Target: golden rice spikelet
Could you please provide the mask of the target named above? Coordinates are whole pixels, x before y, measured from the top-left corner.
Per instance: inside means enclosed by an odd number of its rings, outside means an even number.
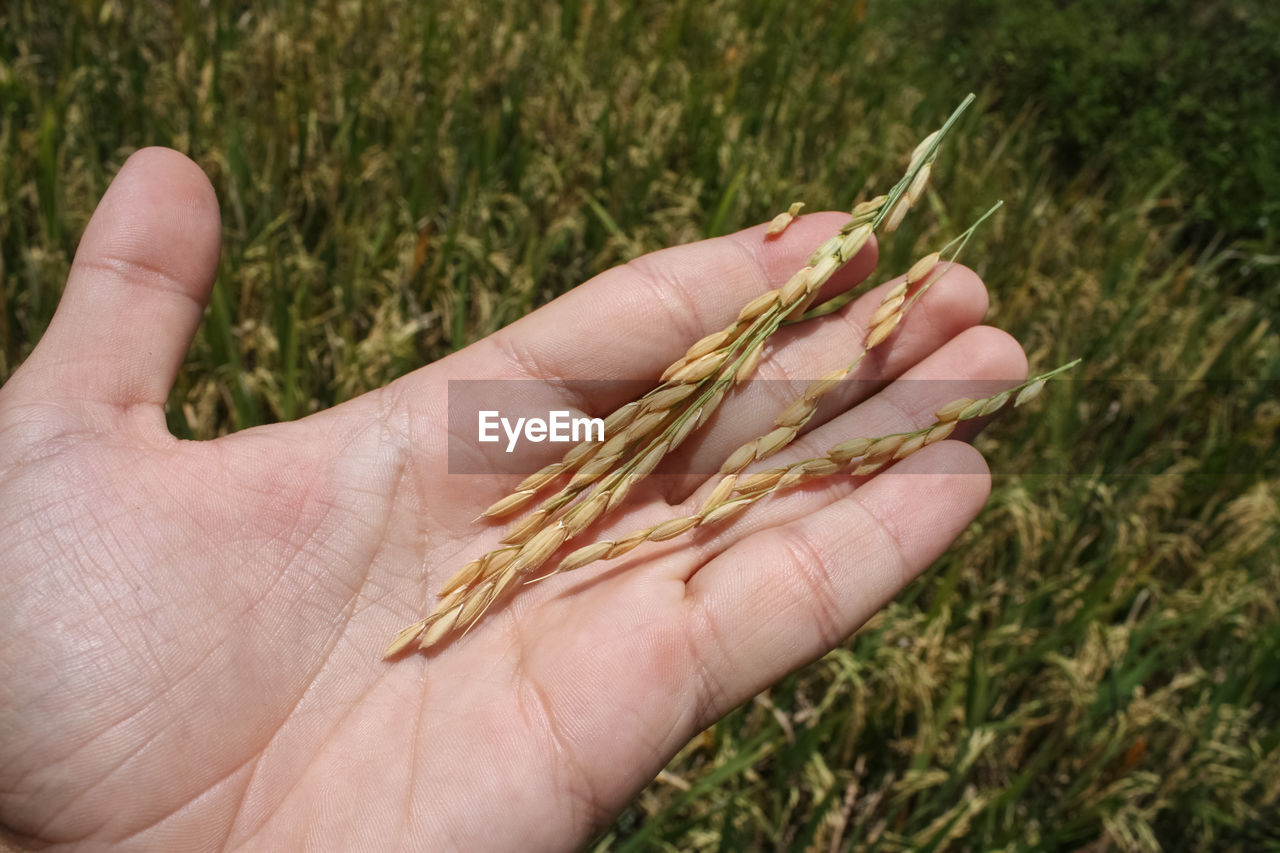
[[[682,444],[693,431],[697,428],[699,419],[699,412],[693,412],[688,415],[672,435],[670,439],[670,449],[674,450]]]
[[[841,264],[840,258],[835,254],[829,254],[818,261],[813,267],[809,275],[809,286],[815,289],[827,281]]]
[[[597,520],[603,514],[606,509],[609,498],[608,492],[599,492],[574,507],[562,519],[570,537],[577,536]]]
[[[897,312],[905,301],[905,295],[898,295],[896,296],[886,296],[871,318],[868,323],[869,327],[874,327],[880,324],[893,314]]]
[[[1039,396],[1045,385],[1046,379],[1039,379],[1029,384],[1018,393],[1015,399],[1014,406],[1019,407]]]
[[[958,421],[952,420],[947,422],[938,424],[931,428],[925,437],[925,444],[928,445],[945,439],[954,431],[957,425]]]
[[[597,442],[583,442],[570,450],[565,456],[562,461],[565,466],[572,467],[576,467],[594,455],[600,447],[601,443]],[[606,429],[606,435],[610,433]],[[606,426],[609,424],[606,419]]]
[[[442,595],[436,605],[435,610],[441,611],[451,607],[459,603],[465,599],[469,592],[466,588],[459,588],[446,595]]]
[[[510,547],[492,551],[485,555],[483,559],[485,577],[490,577],[506,568],[515,558],[520,548]]]
[[[798,484],[806,479],[807,475],[806,471],[801,467],[796,466],[787,470],[786,474],[778,481],[777,486],[779,490],[786,489]]]
[[[886,233],[891,233],[899,227],[910,207],[910,199],[906,194],[902,194],[894,205],[885,219],[882,227]]]
[[[839,471],[841,466],[829,459],[825,458],[819,458],[804,462],[799,467],[806,475],[816,477],[822,477],[829,476]]]
[[[696,516],[688,516],[667,521],[650,528],[647,538],[650,541],[665,541],[679,536],[698,525],[700,518]]]
[[[720,348],[730,340],[732,334],[731,330],[721,330],[712,333],[699,340],[686,351],[684,358],[691,361]]]
[[[914,453],[924,445],[926,436],[924,433],[908,438],[891,457],[895,460],[899,460]]]
[[[737,492],[741,493],[772,489],[788,471],[788,468],[778,467],[755,473],[745,477],[740,480],[736,488]]]
[[[563,463],[556,462],[546,466],[523,480],[515,491],[520,492],[532,490],[536,492],[564,471]]]
[[[790,205],[787,211],[782,212],[772,219],[766,231],[766,235],[774,235],[782,233],[798,215],[800,211],[804,206],[804,202],[795,202]]]
[[[481,514],[481,518],[497,518],[514,513],[529,503],[536,495],[537,489],[525,489],[510,494],[491,505]]]
[[[705,525],[719,523],[735,516],[749,507],[757,499],[753,496],[739,499],[723,504],[702,516],[700,524]]]
[[[450,578],[440,592],[438,596],[443,597],[449,595],[459,589],[473,584],[483,576],[484,568],[484,558],[477,558],[467,563]]]
[[[406,649],[416,641],[425,629],[428,622],[426,618],[405,628],[399,632],[383,653],[383,658],[387,659],[393,657]]]
[[[899,312],[895,312],[882,321],[871,330],[867,337],[866,348],[870,349],[882,343],[894,330],[901,320],[903,315]]]
[[[557,568],[556,572],[565,572],[575,570],[584,566],[602,559],[606,556],[614,544],[611,540],[604,540],[578,549],[567,555]]]
[[[738,474],[756,459],[759,439],[755,439],[741,446],[725,460],[720,469],[720,474]]]
[[[828,452],[827,457],[838,464],[845,464],[855,458],[863,456],[872,443],[872,438],[855,438],[837,444]]]
[[[682,384],[663,388],[643,398],[644,408],[650,413],[668,409],[692,395],[697,389],[697,384]]]
[[[550,511],[546,509],[539,509],[519,521],[507,530],[502,540],[502,544],[520,545],[529,540],[544,524],[550,516]]]
[[[925,163],[916,173],[905,194],[912,204],[916,203],[923,193],[929,179],[931,171],[931,166]]]
[[[451,632],[458,622],[463,606],[458,605],[443,613],[439,618],[432,621],[419,640],[419,647],[424,650],[434,645]]]
[[[759,439],[755,456],[760,459],[766,458],[787,445],[794,439],[798,431],[794,426],[777,427]]]
[[[980,411],[978,416],[987,416],[993,414],[1004,406],[1008,401],[1010,397],[1010,392],[1006,391],[998,394],[988,399]]]
[[[616,485],[613,485],[604,493],[608,495],[608,499],[605,511],[606,513],[610,512],[625,500],[634,485],[635,480],[623,477]]]
[[[775,420],[775,426],[793,426],[797,427],[807,422],[817,410],[817,399],[812,400],[805,397],[800,397],[791,403]]]
[[[788,212],[785,211],[776,215],[770,222],[766,230],[766,235],[769,236],[780,234],[789,226],[794,217]]]
[[[727,388],[721,387],[713,393],[711,397],[702,406],[696,418],[696,425],[695,429],[705,424],[716,412],[725,395]]]
[[[887,196],[882,194],[877,196],[872,199],[856,204],[853,208],[851,214],[855,222],[866,219],[867,220],[873,219],[883,206],[887,200]]]
[[[607,457],[614,456],[621,453],[633,440],[628,429],[624,429],[615,434],[601,445],[596,457]],[[574,481],[576,477],[570,480],[569,488],[573,488],[580,484],[580,479],[576,484]]]
[[[894,453],[906,442],[906,435],[890,435],[878,439],[869,446],[864,455],[865,462],[884,461],[892,458]]]
[[[811,460],[792,466],[776,485],[779,490],[786,489],[805,481],[825,477],[837,472],[841,466],[829,459],[824,458]]]
[[[606,456],[601,456],[591,460],[578,471],[570,481],[569,488],[574,489],[583,485],[593,482],[613,468],[621,456],[621,452],[617,451]]]
[[[945,405],[935,413],[935,419],[939,422],[943,423],[957,420],[962,412],[975,403],[975,401],[969,398],[959,398]]]
[[[539,567],[541,563],[523,569],[518,565],[514,563],[492,580],[493,588],[490,601],[499,599],[515,586],[522,576],[531,572]]]
[[[778,303],[779,299],[779,290],[771,290],[755,298],[746,304],[740,311],[738,317],[738,322],[752,320],[761,315]]]
[[[686,357],[681,357],[669,365],[660,376],[660,381],[663,383],[671,382],[674,375],[685,368],[693,359]],[[632,405],[638,406],[641,401],[635,401]],[[611,433],[606,429],[606,435]]]
[[[669,413],[668,410],[649,412],[638,418],[623,431],[626,437],[626,443],[634,442],[648,435],[666,420]]]
[[[611,436],[631,423],[639,414],[641,407],[640,401],[633,401],[619,408],[604,419],[604,431],[606,436]],[[584,443],[589,447],[589,443]]]
[[[858,226],[850,231],[842,240],[837,250],[840,261],[846,261],[852,259],[867,243],[872,233],[872,229],[869,223]]]
[[[738,475],[734,474],[730,474],[723,477],[706,499],[703,504],[702,509],[703,513],[725,501],[734,491],[738,480]]]
[[[682,383],[697,382],[716,372],[724,362],[725,357],[724,353],[713,351],[686,364],[670,376],[668,381]]]
[[[912,285],[921,281],[928,277],[940,260],[940,253],[935,251],[919,259],[911,266],[906,274],[905,280],[907,285]]]
[[[497,597],[499,591],[492,580],[477,588],[463,605],[458,618],[458,624],[465,626],[471,625]]]
[[[669,449],[667,442],[661,442],[649,450],[632,471],[627,476],[637,481],[649,475],[658,465]]]
[[[736,383],[744,381],[754,373],[763,355],[763,348],[757,344],[745,357],[735,372],[734,377],[734,382]]]
[[[567,540],[568,531],[563,523],[557,523],[540,531],[525,544],[506,571],[521,574],[536,570]]]
[[[940,134],[942,130],[935,130],[923,139],[916,147],[913,151],[908,168],[908,173],[924,160],[930,147]]]
[[[829,238],[817,247],[811,255],[806,265],[812,266],[816,265],[821,259],[830,255],[838,251],[843,239],[843,234],[847,233],[842,230],[841,234]],[[851,229],[856,225],[852,222],[845,224]]]
[[[838,385],[847,378],[849,371],[845,368],[839,368],[830,371],[808,385],[804,393],[804,399],[815,400]]]
[[[805,267],[792,276],[779,291],[779,302],[783,305],[788,305],[793,303],[806,293],[810,285],[810,274],[811,268]]]
[[[875,472],[882,468],[888,460],[885,457],[880,459],[867,459],[860,463],[851,473],[852,476],[866,476]]]
[[[606,559],[614,559],[629,552],[642,543],[647,540],[648,529],[634,532],[615,541],[608,552]]]

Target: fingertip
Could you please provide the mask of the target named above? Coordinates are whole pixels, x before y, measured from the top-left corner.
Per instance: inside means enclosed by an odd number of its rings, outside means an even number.
[[[139,170],[145,170],[150,173],[163,174],[175,182],[187,182],[194,201],[206,207],[217,207],[216,193],[205,171],[188,156],[174,149],[161,146],[148,146],[136,150],[127,158],[119,173],[121,175]]]
[[[990,495],[991,475],[989,464],[981,452],[967,442],[956,440],[946,440],[929,446],[899,462],[895,469],[898,473],[930,476],[939,478],[935,484],[939,492],[963,497],[961,509],[968,508],[974,516]]]
[[[139,149],[128,157],[105,194],[99,209],[109,214],[127,215],[145,226],[146,235],[139,235],[140,228],[115,229],[90,227],[86,231],[77,255],[94,256],[84,252],[84,248],[96,249],[98,240],[126,242],[124,248],[136,248],[129,238],[143,236],[149,240],[175,241],[196,251],[195,256],[184,259],[193,269],[204,270],[217,260],[220,247],[221,215],[216,192],[208,176],[201,167],[185,155],[173,149],[154,146]],[[144,218],[138,216],[139,211],[162,211],[164,215]],[[101,247],[110,251],[111,245]]]
[[[95,210],[77,248],[65,291],[47,332],[28,360],[32,374],[42,377],[41,396],[92,400],[124,408],[140,403],[162,406],[211,293],[219,255],[221,222],[213,185],[198,165],[177,151],[155,147],[138,150],[126,160]]]
[[[207,299],[220,253],[221,217],[215,190],[205,172],[189,158],[173,149],[150,147],[137,150],[127,159],[108,188],[83,235],[73,260],[72,277],[85,270],[87,279],[101,281],[104,268],[129,273],[154,273],[162,289],[175,291],[202,306]]]
[[[935,286],[939,291],[948,295],[953,301],[967,305],[979,320],[984,316],[989,308],[990,297],[989,292],[982,278],[973,269],[961,264],[953,264],[943,272]]]
[[[826,651],[858,627],[938,558],[980,511],[990,493],[990,475],[982,455],[962,442],[942,441],[904,459],[840,499],[784,523],[758,530],[711,560],[688,581],[694,619],[694,644],[704,672],[715,672],[718,691],[707,704],[719,711]]]
[[[976,393],[995,393],[1011,383],[1016,384],[1026,378],[1028,367],[1027,357],[1020,342],[1006,331],[992,326],[975,325],[965,328],[948,341],[935,365],[931,363],[928,374],[923,374],[918,378],[947,379],[961,379],[953,374],[957,366],[961,367],[964,383],[980,383]],[[973,396],[975,389],[965,385],[967,395]]]
[[[878,522],[897,544],[905,573],[900,583],[908,582],[929,566],[977,516],[991,494],[991,476],[989,466],[981,453],[963,441],[947,440],[927,447],[904,459],[860,487],[848,500],[854,500]],[[927,517],[927,523],[920,524],[921,517]]]
[[[935,327],[944,332],[950,337],[981,322],[989,309],[990,297],[985,283],[972,269],[955,263],[944,271],[929,288],[921,299],[921,306]]]

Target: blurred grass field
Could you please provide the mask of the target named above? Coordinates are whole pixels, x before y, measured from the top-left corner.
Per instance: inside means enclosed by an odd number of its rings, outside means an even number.
[[[130,151],[158,143],[188,152],[211,176],[223,205],[224,250],[213,302],[170,402],[174,433],[200,439],[325,408],[470,343],[605,269],[644,252],[761,222],[794,200],[837,210],[890,185],[917,139],[937,125],[970,87],[980,98],[940,158],[928,200],[882,248],[882,263],[896,271],[1002,198],[1006,206],[976,237],[965,257],[992,289],[991,320],[1023,341],[1035,370],[1083,356],[1077,380],[1056,384],[1038,405],[995,424],[979,442],[998,475],[990,504],[947,556],[845,646],[782,682],[694,740],[598,841],[601,849],[1112,850],[1280,850],[1280,425],[1276,227],[1280,224],[1280,14],[1270,2],[850,2],[460,3],[184,0],[13,0],[0,6],[0,382],[24,359],[50,319],[78,238],[98,197]]]

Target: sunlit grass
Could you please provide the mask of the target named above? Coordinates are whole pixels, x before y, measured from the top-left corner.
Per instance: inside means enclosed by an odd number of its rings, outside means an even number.
[[[330,406],[479,338],[604,269],[647,251],[763,221],[796,199],[813,209],[843,208],[892,182],[914,144],[975,81],[934,81],[929,58],[889,48],[859,3],[819,3],[806,15],[790,3],[418,3],[44,2],[13,0],[0,13],[0,380],[22,360],[50,318],[78,236],[108,179],[135,147],[164,143],[188,152],[210,173],[223,204],[225,251],[212,305],[171,400],[170,423],[177,434],[201,438]],[[989,113],[987,91],[938,162],[934,188],[881,255],[896,270],[1003,198],[1006,203],[965,252],[992,288],[991,321],[1022,340],[1036,369],[1083,357],[1081,374],[989,430],[980,443],[998,476],[989,507],[949,554],[847,645],[778,685],[696,739],[600,840],[604,847],[714,850],[764,846],[898,850],[1052,848],[1255,849],[1280,832],[1280,579],[1277,373],[1280,341],[1267,311],[1227,285],[1233,248],[1187,249],[1166,188],[1059,174],[1036,132],[1037,108]]]

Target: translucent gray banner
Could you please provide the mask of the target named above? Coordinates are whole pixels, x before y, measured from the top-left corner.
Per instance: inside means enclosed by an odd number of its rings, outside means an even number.
[[[1196,452],[1196,446],[1235,448],[1230,456],[1208,451],[1194,461],[1192,475],[1246,474],[1276,469],[1278,380],[1080,380],[1054,377],[1039,398],[1018,409],[1008,403],[993,416],[961,423],[953,437],[969,438],[990,420],[996,421],[993,441],[1017,441],[1019,446],[993,453],[998,474],[1077,476],[1159,474]],[[655,388],[653,381],[452,380],[448,385],[449,467],[450,474],[527,475],[560,458],[582,440],[599,438],[602,423],[615,409]],[[999,381],[947,380],[899,380],[893,383],[845,380],[822,396],[818,410],[792,443],[775,457],[775,465],[819,455],[841,441],[920,429],[935,420],[932,414],[952,400],[988,398],[1017,383],[1014,379]],[[731,389],[714,415],[665,460],[655,474],[710,476],[739,445],[774,429],[775,417],[809,388],[809,380],[750,380]],[[699,391],[671,408],[673,421],[706,400]],[[648,445],[644,440],[625,449],[629,456]],[[1221,441],[1223,432],[1238,433],[1237,440]],[[668,422],[667,436],[679,430],[676,423]]]

